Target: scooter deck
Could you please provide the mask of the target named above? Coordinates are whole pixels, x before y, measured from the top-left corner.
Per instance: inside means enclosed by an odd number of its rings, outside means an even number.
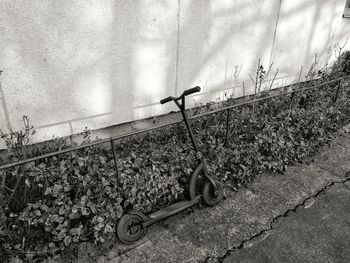
[[[168,207],[161,209],[150,214],[149,213],[148,217],[151,218],[143,223],[143,227],[146,227],[151,225],[160,220],[175,214],[199,203],[200,199],[200,197],[198,197],[192,200],[178,202]]]

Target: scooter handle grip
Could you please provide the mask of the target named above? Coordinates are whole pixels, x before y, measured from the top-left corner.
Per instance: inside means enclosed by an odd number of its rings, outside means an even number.
[[[161,104],[164,104],[169,102],[173,100],[174,99],[170,96],[161,100],[160,101]]]
[[[195,87],[190,89],[185,90],[183,93],[184,96],[191,95],[189,94],[195,93],[200,91],[202,89],[198,86]]]

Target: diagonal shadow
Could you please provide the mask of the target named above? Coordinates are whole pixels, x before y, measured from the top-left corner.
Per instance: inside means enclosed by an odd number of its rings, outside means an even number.
[[[3,109],[5,120],[6,126],[9,131],[12,130],[12,127],[9,114],[8,108],[6,102],[4,91],[3,92],[1,77],[0,80],[0,97],[1,105]],[[0,77],[2,72],[3,71],[0,71]]]

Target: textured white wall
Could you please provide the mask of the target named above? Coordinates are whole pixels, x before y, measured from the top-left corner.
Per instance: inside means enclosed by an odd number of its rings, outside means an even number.
[[[185,89],[198,85],[203,86],[203,92],[190,100],[190,105],[224,98],[225,91],[236,96],[242,96],[242,81],[247,85],[247,93],[252,90],[249,73],[253,75],[259,57],[267,68],[273,61],[275,70],[279,67],[278,86],[298,80],[299,71],[302,66],[304,77],[317,52],[320,66],[331,59],[334,43],[344,43],[350,32],[350,19],[341,18],[346,0],[264,0],[260,1],[250,0],[140,0],[136,1],[120,0],[38,0],[34,1],[12,0],[2,0],[0,7],[0,69],[4,71],[1,77],[0,96],[0,127],[5,130],[9,128],[20,129],[22,116],[27,114],[38,131],[35,140],[44,140],[56,136],[63,136],[81,132],[85,126],[95,129],[165,113],[176,108],[171,105],[165,107],[158,104],[159,100],[168,95],[179,94]]]

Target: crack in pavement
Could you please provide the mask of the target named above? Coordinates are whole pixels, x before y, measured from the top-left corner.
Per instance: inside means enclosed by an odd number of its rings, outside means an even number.
[[[316,191],[316,193],[308,197],[301,202],[297,204],[292,208],[287,210],[283,213],[274,217],[269,224],[269,227],[266,228],[254,235],[241,241],[238,245],[233,247],[225,252],[222,257],[208,257],[202,262],[222,262],[224,261],[226,257],[230,256],[234,251],[245,248],[245,245],[254,240],[255,239],[267,234],[274,229],[274,224],[277,223],[280,218],[284,218],[289,216],[288,215],[292,212],[296,212],[296,210],[300,207],[305,206],[306,202],[307,202],[312,199],[318,197],[319,195],[327,190],[336,184],[344,184],[348,189],[349,187],[345,183],[349,181],[350,181],[350,172],[348,172],[345,178],[341,180],[335,180],[326,185],[325,185],[320,189]]]

